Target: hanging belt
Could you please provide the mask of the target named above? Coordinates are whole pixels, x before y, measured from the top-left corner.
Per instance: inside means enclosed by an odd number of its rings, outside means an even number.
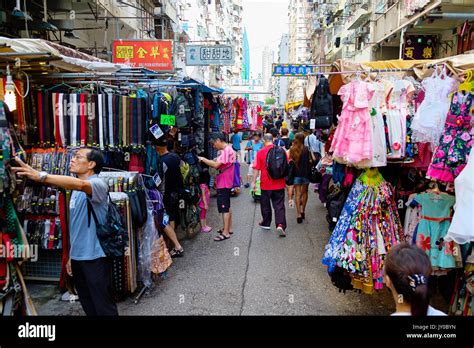
[[[54,139],[52,143],[57,143],[59,139],[59,137],[57,125],[57,102],[58,98],[57,93],[52,93],[53,119],[53,135]]]
[[[71,107],[70,128],[70,145],[74,147],[77,145],[77,119],[78,111],[77,94],[71,94]]]
[[[70,125],[71,125],[70,121],[71,117],[71,103],[72,95],[70,94],[64,94],[64,104],[63,115],[64,119],[63,120],[65,132],[65,142],[62,144],[65,146],[70,145],[70,135],[71,129]]]
[[[48,241],[47,245],[49,250],[50,250],[54,249],[55,225],[55,219],[52,219],[52,221],[50,221],[50,228]]]
[[[116,146],[120,148],[121,141],[122,127],[123,129],[122,118],[122,97],[120,96],[116,96],[116,103],[117,107],[116,118]]]
[[[103,120],[103,96],[104,95],[100,94],[98,96],[98,110],[99,124],[98,128],[99,132],[99,144],[101,149],[104,149],[104,145],[103,128],[104,127]]]
[[[44,105],[45,109],[44,116],[45,125],[44,129],[45,139],[45,146],[49,146],[53,143],[54,135],[53,131],[54,119],[53,106],[52,108],[53,102],[53,95],[48,92],[46,92],[44,101],[45,101]]]
[[[125,146],[127,142],[126,140],[127,138],[127,116],[128,112],[127,105],[127,97],[123,96],[122,99],[122,104],[123,102],[122,109],[122,119],[123,125],[122,134],[121,140],[122,138],[122,145]]]
[[[135,98],[128,98],[128,105],[129,105],[127,118],[128,136],[128,145],[132,145],[134,146],[136,145],[133,140],[133,136],[134,128],[136,128],[136,124],[133,124],[136,120],[134,116],[136,112],[136,104],[133,102],[137,99]]]
[[[80,94],[80,102],[81,104],[79,121],[80,127],[80,144],[81,146],[85,146],[86,142],[86,121],[87,123],[86,116],[87,109],[86,100],[86,95],[84,94]]]
[[[58,115],[57,113],[58,118],[58,122],[59,140],[59,147],[62,147],[66,143],[65,139],[64,124],[64,95],[65,94],[61,93],[58,96]]]
[[[41,92],[38,92],[37,94],[38,112],[39,128],[40,146],[43,146],[44,144],[43,124],[43,97]]]
[[[141,131],[143,126],[142,121],[142,110],[144,110],[142,106],[144,101],[147,99],[145,98],[137,98],[136,101],[136,107],[135,109],[137,110],[136,125],[134,128],[136,136],[135,137],[134,141],[137,146],[141,146],[142,145],[141,138]]]
[[[113,99],[113,95],[109,93],[108,98],[108,127],[109,145],[110,147],[114,147],[114,141],[113,137],[114,133],[113,112],[113,104],[114,106]]]
[[[93,95],[94,104],[94,114],[95,116],[93,120],[94,133],[93,138],[94,142],[94,146],[99,147],[99,122],[100,117],[99,110],[99,95]]]
[[[94,118],[93,120],[94,114],[94,110],[92,102],[92,97],[89,93],[87,96],[87,138],[86,136],[88,146],[93,146],[93,126]]]

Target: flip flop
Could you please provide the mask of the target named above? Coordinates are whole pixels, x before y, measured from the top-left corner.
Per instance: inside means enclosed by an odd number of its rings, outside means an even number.
[[[218,236],[214,238],[214,241],[218,242],[229,239],[230,237],[231,236],[226,236],[223,234],[219,234]]]
[[[216,232],[219,234],[223,234],[223,229],[220,229]],[[229,234],[231,235],[234,233],[230,231],[229,230]]]

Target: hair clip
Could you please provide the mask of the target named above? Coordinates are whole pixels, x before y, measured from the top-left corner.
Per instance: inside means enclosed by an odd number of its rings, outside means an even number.
[[[418,286],[426,284],[426,277],[422,274],[415,274],[411,276],[408,276],[409,282],[409,284],[413,291],[415,291]]]

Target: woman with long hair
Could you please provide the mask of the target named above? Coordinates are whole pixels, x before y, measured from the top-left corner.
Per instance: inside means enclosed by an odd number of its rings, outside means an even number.
[[[311,155],[309,149],[304,144],[305,135],[300,132],[295,135],[295,138],[289,150],[289,156],[290,162],[293,162],[294,169],[293,178],[293,188],[290,188],[289,193],[289,198],[291,202],[293,199],[293,191],[295,194],[296,207],[297,217],[297,223],[302,223],[305,218],[305,210],[308,199],[308,187],[310,182],[309,179],[311,168],[310,159],[311,161]]]
[[[391,291],[396,305],[396,312],[391,315],[434,316],[442,316],[447,314],[435,309],[429,305],[430,295],[428,280],[432,272],[432,268],[430,260],[427,254],[421,249],[416,246],[406,243],[402,243],[392,248],[387,256],[384,268],[384,282]]]

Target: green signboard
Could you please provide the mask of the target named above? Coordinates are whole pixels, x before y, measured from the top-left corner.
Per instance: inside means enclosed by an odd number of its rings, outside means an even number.
[[[174,126],[175,124],[176,119],[174,115],[171,115],[161,114],[160,123],[161,124],[163,125]]]

